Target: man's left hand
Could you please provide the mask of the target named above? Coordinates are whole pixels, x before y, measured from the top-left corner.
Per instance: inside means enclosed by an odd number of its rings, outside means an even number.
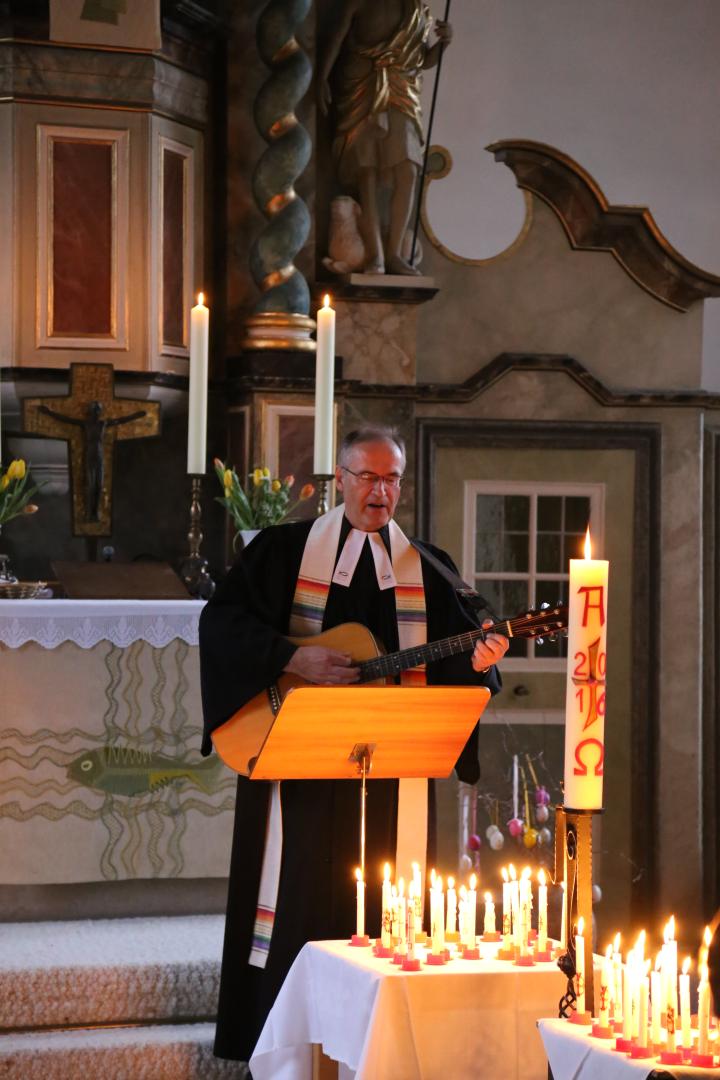
[[[471,659],[473,669],[477,672],[482,672],[498,662],[509,648],[509,639],[503,635],[490,634],[483,640],[477,640]],[[492,620],[485,620],[482,625],[485,630],[492,626]]]

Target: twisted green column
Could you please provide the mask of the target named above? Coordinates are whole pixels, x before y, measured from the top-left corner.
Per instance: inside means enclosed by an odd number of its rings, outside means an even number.
[[[257,164],[253,178],[253,195],[268,222],[253,245],[250,256],[250,270],[262,295],[247,323],[246,348],[299,348],[311,351],[315,345],[308,337],[315,324],[309,317],[310,295],[307,283],[292,261],[306,242],[310,227],[310,215],[306,204],[295,192],[294,183],[307,166],[311,153],[311,141],[307,131],[298,121],[294,110],[308,89],[312,74],[310,61],[293,34],[307,16],[312,0],[270,0],[259,17],[256,35],[260,57],[272,71],[256,97],[254,115],[258,129],[269,145]]]

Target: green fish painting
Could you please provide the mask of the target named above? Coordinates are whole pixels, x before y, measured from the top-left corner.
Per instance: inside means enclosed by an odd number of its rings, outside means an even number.
[[[109,745],[101,748],[84,751],[68,765],[67,773],[69,778],[88,787],[98,789],[113,795],[139,796],[154,792],[175,780],[183,779],[188,780],[207,793],[213,791],[222,768],[222,762],[215,757],[203,761],[174,759],[144,750],[125,746]]]

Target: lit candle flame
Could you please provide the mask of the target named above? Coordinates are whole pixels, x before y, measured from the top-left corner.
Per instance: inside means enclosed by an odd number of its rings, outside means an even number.
[[[544,869],[540,869],[538,873],[538,880],[540,885],[545,887],[546,881]]]
[[[330,298],[329,294],[325,294],[324,299],[323,307],[327,309],[328,308],[330,307]]]
[[[704,933],[703,940],[705,946],[708,950],[712,941],[712,934],[710,930],[709,926],[706,926]]]
[[[511,881],[515,882],[516,878],[516,872],[513,863],[509,864],[509,872]]]
[[[362,881],[363,880],[362,876],[362,872],[360,868],[355,869],[355,877],[358,882]]]
[[[461,900],[465,900],[467,896],[467,889],[465,885],[461,885],[459,889],[459,895]]]
[[[524,881],[530,878],[532,872],[530,867],[525,867],[522,872],[521,877]]]
[[[204,304],[204,293],[200,291],[197,298],[197,302],[199,306],[203,306]]]
[[[611,944],[607,946],[605,954],[606,958],[611,959],[612,957],[613,949],[613,945]]]
[[[586,532],[584,544],[584,559],[589,561],[592,557],[592,552],[589,525],[588,526]]]
[[[470,888],[473,892],[476,888],[477,882],[477,878],[475,874],[472,874],[470,880]]]
[[[691,957],[687,956],[685,959],[682,966],[682,975],[686,975],[689,973],[691,965]]]
[[[619,931],[615,936],[613,946],[615,954],[620,952],[621,933]]]
[[[577,928],[577,936],[582,936],[584,929],[584,918],[581,916],[578,921]]]
[[[668,923],[669,941],[674,941],[675,937],[675,931],[676,927],[674,914],[670,918]]]
[[[639,932],[635,947],[641,954],[644,950],[644,946],[646,938],[646,933],[644,929]]]
[[[432,868],[431,873],[431,887],[434,888],[435,886],[437,877],[436,872],[434,868]]]
[[[507,883],[509,879],[507,869],[503,866],[501,870],[501,875],[504,882]]]
[[[451,875],[449,878],[448,876],[448,889],[454,889],[454,885],[455,883],[454,879]]]
[[[390,880],[390,864],[386,862],[384,865],[384,879],[386,882]]]

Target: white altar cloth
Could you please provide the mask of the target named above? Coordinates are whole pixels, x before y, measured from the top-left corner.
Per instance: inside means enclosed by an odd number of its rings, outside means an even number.
[[[14,650],[31,641],[36,642],[46,649],[54,649],[64,642],[71,642],[84,649],[90,649],[103,640],[122,648],[142,639],[155,648],[163,648],[176,638],[190,645],[198,645],[198,621],[204,602],[196,600],[51,600],[0,600],[0,643]]]
[[[536,1019],[555,1010],[567,981],[553,962],[526,969],[491,959],[476,961],[453,960],[444,967],[424,967],[420,973],[403,973],[389,961],[373,958],[370,949],[352,948],[346,942],[330,941],[308,943],[297,956],[263,1029],[249,1064],[254,1080],[312,1080],[312,1044],[319,1044],[327,1055],[345,1065],[357,1080],[496,1080],[547,1080],[547,1067]]]
[[[707,1070],[688,1066],[662,1065],[657,1058],[631,1060],[623,1053],[619,1053],[610,1048],[615,1042],[595,1039],[589,1033],[589,1028],[582,1028],[560,1019],[541,1019],[538,1025],[554,1080],[640,1080],[656,1072],[681,1080],[718,1075],[718,1070]]]

